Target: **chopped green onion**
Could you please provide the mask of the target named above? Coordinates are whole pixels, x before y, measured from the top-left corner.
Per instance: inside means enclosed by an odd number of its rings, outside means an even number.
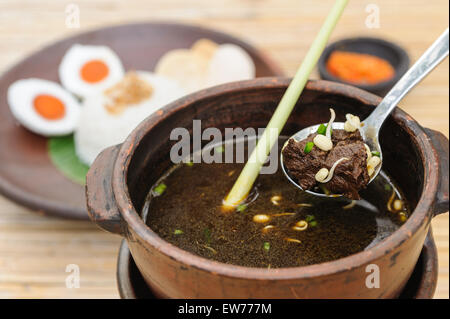
[[[313,227],[317,226],[317,221],[313,220],[314,221],[309,222],[309,226]]]
[[[205,228],[204,231],[205,241],[209,244],[211,241],[211,230],[209,228]]]
[[[189,161],[190,162],[186,162],[185,164],[190,167],[191,167],[195,164],[193,162]]]
[[[314,220],[316,218],[312,215],[307,215],[305,219],[305,221],[309,223],[310,222]]]
[[[248,205],[243,204],[239,204],[241,205],[238,205],[236,209],[238,212],[242,212],[246,210],[247,206]]]
[[[376,151],[372,151],[371,153],[373,156],[377,156],[380,157],[380,152]]]
[[[268,242],[264,242],[263,247],[264,250],[269,251],[270,249],[270,243]]]
[[[304,153],[307,154],[313,149],[314,145],[314,143],[313,142],[309,142],[307,143],[306,144],[304,149]]]
[[[320,124],[319,128],[317,130],[317,134],[325,135],[326,134],[326,130],[327,126],[323,124]]]
[[[153,189],[153,192],[158,195],[161,195],[166,190],[167,186],[163,183],[162,183],[158,185]]]
[[[392,189],[390,184],[385,184],[384,187],[385,191],[391,191],[391,189]]]
[[[179,235],[183,234],[183,231],[179,229],[175,229],[174,232],[175,235]]]

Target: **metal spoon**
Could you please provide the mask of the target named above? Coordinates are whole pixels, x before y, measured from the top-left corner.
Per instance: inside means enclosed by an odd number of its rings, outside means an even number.
[[[373,181],[380,171],[382,164],[383,157],[381,147],[379,143],[379,132],[384,122],[389,115],[401,99],[432,70],[449,54],[449,29],[447,29],[427,50],[407,72],[403,76],[387,94],[371,114],[363,121],[363,125],[359,130],[365,142],[372,151],[379,151],[381,162],[376,168],[369,182]],[[311,134],[316,132],[320,124],[318,124],[301,130],[292,136],[296,141],[300,141],[306,138]],[[303,190],[289,174],[284,165],[283,156],[281,152],[280,159],[281,167],[288,180],[298,188]],[[337,194],[332,194],[328,195],[308,190],[306,192],[322,197],[338,197],[343,195]],[[332,129],[343,129],[345,124],[341,122],[332,123]]]

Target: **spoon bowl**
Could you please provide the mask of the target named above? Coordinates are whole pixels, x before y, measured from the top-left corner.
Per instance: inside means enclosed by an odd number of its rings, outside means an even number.
[[[291,177],[288,170],[285,166],[282,151],[280,154],[280,161],[282,170],[288,180],[295,186],[301,190],[319,197],[331,197],[333,198],[342,196],[342,194],[328,194],[315,192],[311,190],[304,190],[297,182],[293,177]],[[363,139],[372,151],[377,151],[382,162],[383,159],[380,145],[378,141],[378,135],[374,136],[369,134],[371,132],[366,132],[366,125],[363,125],[359,130],[361,134]],[[310,135],[316,132],[321,124],[317,124],[303,129],[299,131],[292,136],[287,140],[283,146],[283,148],[288,144],[289,139],[293,139],[298,142],[305,139]],[[332,130],[344,130],[344,122],[332,122]],[[373,173],[370,178],[369,183],[373,181],[379,173],[382,165],[380,163],[375,169]]]
[[[395,85],[387,94],[380,103],[368,117],[361,123],[362,125],[359,130],[365,143],[369,146],[370,150],[379,152],[381,163],[375,169],[370,178],[369,183],[373,181],[380,171],[383,163],[382,151],[379,141],[379,132],[384,122],[402,98],[444,59],[449,53],[449,29],[447,28],[444,32],[426,51]],[[305,139],[311,134],[316,132],[320,124],[305,128],[291,136],[288,140],[292,138],[297,142]],[[301,186],[290,176],[288,171],[285,167],[282,152],[280,153],[280,160],[282,169],[288,180],[298,188],[303,190]],[[315,192],[311,190],[304,190],[307,192],[316,196],[323,197],[338,197],[343,196],[340,194],[327,194]],[[340,122],[332,122],[332,129],[344,129],[344,123]]]

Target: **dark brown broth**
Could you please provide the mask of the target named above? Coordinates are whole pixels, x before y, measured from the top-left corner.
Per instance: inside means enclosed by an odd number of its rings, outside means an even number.
[[[402,223],[398,213],[389,212],[385,206],[394,190],[397,194],[397,198],[401,198],[400,193],[386,175],[380,174],[361,194],[363,200],[357,202],[353,208],[343,209],[350,201],[343,199],[327,199],[319,198],[298,190],[288,181],[279,169],[276,174],[259,176],[254,191],[257,196],[256,200],[248,204],[242,212],[223,213],[221,209],[222,200],[233,185],[244,164],[235,164],[215,163],[211,164],[199,163],[191,166],[184,164],[177,166],[153,186],[164,183],[167,187],[160,197],[150,192],[143,214],[149,227],[165,240],[182,249],[206,258],[235,265],[272,268],[302,266],[334,260],[359,252],[379,242],[396,230]],[[257,214],[272,215],[270,222],[259,224],[254,222],[252,217]],[[308,228],[303,231],[296,231],[291,228],[300,220],[309,220]],[[276,206],[270,199],[277,194],[281,199]],[[265,233],[261,230],[267,225],[276,226]],[[294,215],[272,216],[281,213],[294,213]],[[309,204],[313,207],[306,207],[298,204]],[[288,238],[299,241],[289,241]]]

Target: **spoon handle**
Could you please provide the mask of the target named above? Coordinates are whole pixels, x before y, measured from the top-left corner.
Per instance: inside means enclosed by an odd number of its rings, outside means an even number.
[[[449,28],[437,39],[417,61],[404,75],[387,94],[381,102],[369,116],[364,121],[365,129],[378,133],[383,123],[401,99],[448,55],[449,53]]]

